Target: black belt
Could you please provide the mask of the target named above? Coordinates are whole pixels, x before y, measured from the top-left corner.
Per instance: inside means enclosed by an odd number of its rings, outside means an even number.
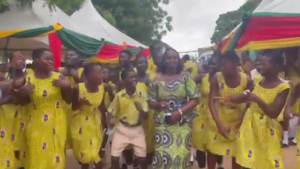
[[[130,124],[122,120],[120,120],[120,123],[124,125],[126,127],[133,128],[134,127],[141,126],[141,122],[139,122],[135,124]]]

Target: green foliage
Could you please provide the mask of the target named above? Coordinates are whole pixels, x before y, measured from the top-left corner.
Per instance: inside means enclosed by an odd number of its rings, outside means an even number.
[[[160,39],[167,34],[167,32],[172,30],[172,17],[168,15],[167,11],[163,10],[161,6],[162,4],[166,5],[169,4],[169,0],[92,0],[94,5],[97,10],[102,16],[105,19],[111,24],[121,31],[127,35],[140,42],[146,44],[150,44],[153,39]]]
[[[142,43],[146,44],[150,44],[153,40],[160,39],[167,34],[167,32],[172,30],[172,17],[168,15],[167,11],[163,10],[161,6],[162,4],[167,5],[169,4],[169,0],[92,0],[93,3],[96,9],[102,16],[105,19],[112,25],[124,33]],[[45,0],[45,6],[51,10],[55,10],[54,7],[57,6],[65,12],[70,15],[81,8],[85,0]],[[0,0],[0,14],[10,9],[7,0]],[[20,6],[23,6],[27,4],[31,4],[36,0],[17,0]]]
[[[0,0],[0,13],[2,13],[8,10],[9,10],[9,5],[6,0]]]
[[[44,0],[45,4],[43,4],[51,10],[55,10],[55,6],[58,6],[63,8],[66,13],[71,14],[76,10],[80,9],[83,4],[84,0]],[[0,0],[0,13],[2,13],[8,10],[9,10],[9,5],[7,2],[7,0]],[[16,0],[19,6],[30,5],[37,0]]]
[[[220,15],[216,22],[217,26],[216,25],[215,30],[211,38],[211,43],[213,43],[221,40],[237,26],[238,26],[238,24],[242,22],[242,17],[243,13],[247,12],[251,12],[259,5],[262,0],[248,0],[245,4],[241,6],[238,10],[225,13]]]
[[[58,0],[56,4],[56,6],[63,10],[66,14],[71,15],[77,10],[79,10],[84,4],[84,0]]]

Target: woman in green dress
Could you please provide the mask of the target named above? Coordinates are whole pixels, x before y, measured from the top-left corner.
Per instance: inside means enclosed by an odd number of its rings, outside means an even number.
[[[155,110],[154,114],[156,149],[153,161],[153,168],[160,169],[187,169],[191,167],[190,159],[191,137],[191,126],[194,115],[193,110],[198,103],[199,93],[195,83],[192,78],[188,73],[182,71],[182,65],[180,61],[179,54],[177,51],[171,48],[167,48],[163,56],[160,68],[161,74],[158,75],[150,85],[149,96],[149,107]]]

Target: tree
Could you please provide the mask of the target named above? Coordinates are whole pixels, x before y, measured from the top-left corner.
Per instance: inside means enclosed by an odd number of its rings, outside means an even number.
[[[45,4],[45,6],[49,8],[51,10],[55,10],[55,6],[62,6],[64,7],[66,12],[69,13],[71,11],[75,12],[73,11],[77,10],[83,5],[84,1],[84,0],[48,0],[44,0]],[[9,5],[7,1],[9,0],[0,0],[0,13],[2,13],[8,10],[9,10]],[[28,4],[31,5],[35,0],[16,0],[19,5],[21,6],[28,5]]]
[[[93,3],[96,9],[102,16],[105,19],[112,25],[118,29],[125,34],[140,42],[144,44],[150,44],[154,40],[159,40],[168,33],[167,32],[172,30],[172,17],[168,15],[167,11],[163,10],[164,9],[160,6],[169,4],[169,0],[92,0]],[[49,7],[51,10],[55,10],[54,7],[57,6],[69,15],[80,9],[84,2],[84,0],[45,0],[45,6]],[[0,13],[4,12],[10,9],[7,0],[0,0]],[[36,0],[17,0],[21,6],[34,2]]]
[[[172,30],[172,17],[168,15],[167,11],[163,10],[161,6],[162,4],[166,5],[169,4],[169,0],[108,0],[92,0],[93,3],[98,12],[102,15],[103,18],[122,32],[136,40],[140,42],[145,44],[149,44],[155,39],[161,40],[160,39],[167,34],[167,32]]]
[[[231,32],[238,24],[242,22],[242,17],[243,13],[247,12],[251,12],[259,5],[262,0],[249,0],[237,10],[235,11],[231,11],[220,15],[216,22],[217,26],[216,26],[213,34],[211,38],[211,43],[213,43],[221,40]]]

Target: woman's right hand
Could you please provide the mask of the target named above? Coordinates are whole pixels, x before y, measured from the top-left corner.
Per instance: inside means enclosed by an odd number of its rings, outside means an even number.
[[[78,104],[81,106],[86,105],[90,106],[92,104],[85,98],[79,98]]]
[[[32,93],[35,87],[35,86],[30,83],[27,83],[20,88],[16,90],[15,91],[16,94],[20,96],[27,96],[31,93]]]
[[[167,102],[161,101],[163,102],[159,102],[159,109],[164,109],[168,108],[169,104]]]
[[[218,130],[221,135],[226,138],[228,138],[229,134],[227,129],[222,122],[218,122],[217,125]]]

